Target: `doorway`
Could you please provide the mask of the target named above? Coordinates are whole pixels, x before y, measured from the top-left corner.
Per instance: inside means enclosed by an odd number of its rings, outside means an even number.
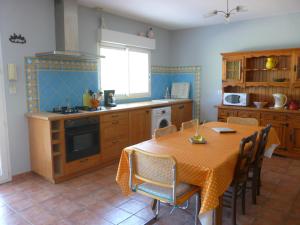
[[[1,41],[1,35],[0,37],[0,184],[3,183],[7,182],[11,180],[11,175],[10,160],[9,151],[8,134],[7,119],[6,106],[5,93],[4,76],[2,52]]]

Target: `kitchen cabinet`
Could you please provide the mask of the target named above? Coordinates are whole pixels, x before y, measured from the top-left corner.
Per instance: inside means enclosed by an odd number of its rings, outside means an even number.
[[[300,51],[295,51],[294,56],[294,86],[299,87],[300,87]]]
[[[288,140],[289,138],[289,150],[300,154],[300,120],[292,120],[289,125]]]
[[[116,159],[120,157],[123,148],[129,145],[129,136],[128,132],[129,118],[129,112],[121,112],[117,113],[106,114],[100,117],[100,128],[101,144],[101,148],[100,153],[104,161],[108,161]]]
[[[225,56],[223,57],[222,70],[222,78],[223,82],[226,82],[232,84],[239,84],[243,83],[243,67],[244,57],[242,56]]]
[[[187,121],[192,120],[192,103],[190,102],[188,103],[184,103],[180,104],[172,105],[171,110],[171,118],[172,124],[174,124],[177,128],[179,130],[181,126],[182,123]]]
[[[146,140],[151,139],[151,112],[150,108],[145,108],[147,109],[142,109],[130,111],[129,114],[129,141],[130,145],[132,145]]]
[[[170,106],[177,111],[173,113],[180,127],[182,121],[192,120],[192,101],[182,100],[178,100],[171,103],[159,103],[155,104],[146,102],[144,103],[135,103],[133,107],[126,105],[127,109],[122,106],[113,108],[109,111],[104,110],[97,112],[85,112],[74,114],[63,115],[52,113],[43,112],[37,113],[30,113],[26,115],[28,119],[31,165],[32,171],[42,176],[52,183],[56,183],[64,181],[78,175],[83,174],[114,163],[119,159],[123,149],[128,146],[134,144],[147,140],[151,138],[151,107],[160,107]],[[98,117],[100,122],[99,125],[100,153],[73,161],[67,162],[66,158],[65,131],[65,121],[72,119],[79,119],[84,117]]]
[[[279,148],[286,150],[287,150],[287,143],[286,139],[288,130],[288,125],[287,121],[278,121],[274,120],[262,119],[260,123],[260,126],[268,126],[266,125],[271,124],[274,129],[275,129],[278,136],[280,140],[280,144]]]
[[[260,126],[265,126],[269,124],[275,129],[278,136],[280,140],[280,145],[275,151],[276,154],[287,157],[296,158],[300,159],[300,111],[293,111],[281,109],[266,109],[268,108],[259,109],[251,107],[244,107],[226,106],[218,106],[218,121],[226,122],[228,116],[250,117],[258,119],[260,123]]]

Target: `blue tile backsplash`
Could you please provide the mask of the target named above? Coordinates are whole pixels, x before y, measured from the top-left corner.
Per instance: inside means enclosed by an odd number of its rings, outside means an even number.
[[[82,105],[82,96],[85,90],[90,89],[94,91],[98,90],[98,72],[72,71],[57,71],[45,70],[43,71],[38,71],[38,81],[40,104],[40,111],[52,111],[53,107],[62,106],[66,106],[68,102],[73,106]]]

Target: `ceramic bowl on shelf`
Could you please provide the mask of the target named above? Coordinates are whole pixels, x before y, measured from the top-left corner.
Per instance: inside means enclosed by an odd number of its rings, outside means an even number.
[[[253,103],[256,107],[257,108],[263,108],[269,103],[267,102],[253,102]]]

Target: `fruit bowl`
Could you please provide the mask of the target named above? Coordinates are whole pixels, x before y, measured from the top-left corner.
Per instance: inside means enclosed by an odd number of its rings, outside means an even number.
[[[263,108],[269,103],[267,102],[253,102],[253,103],[256,107],[257,108]]]

